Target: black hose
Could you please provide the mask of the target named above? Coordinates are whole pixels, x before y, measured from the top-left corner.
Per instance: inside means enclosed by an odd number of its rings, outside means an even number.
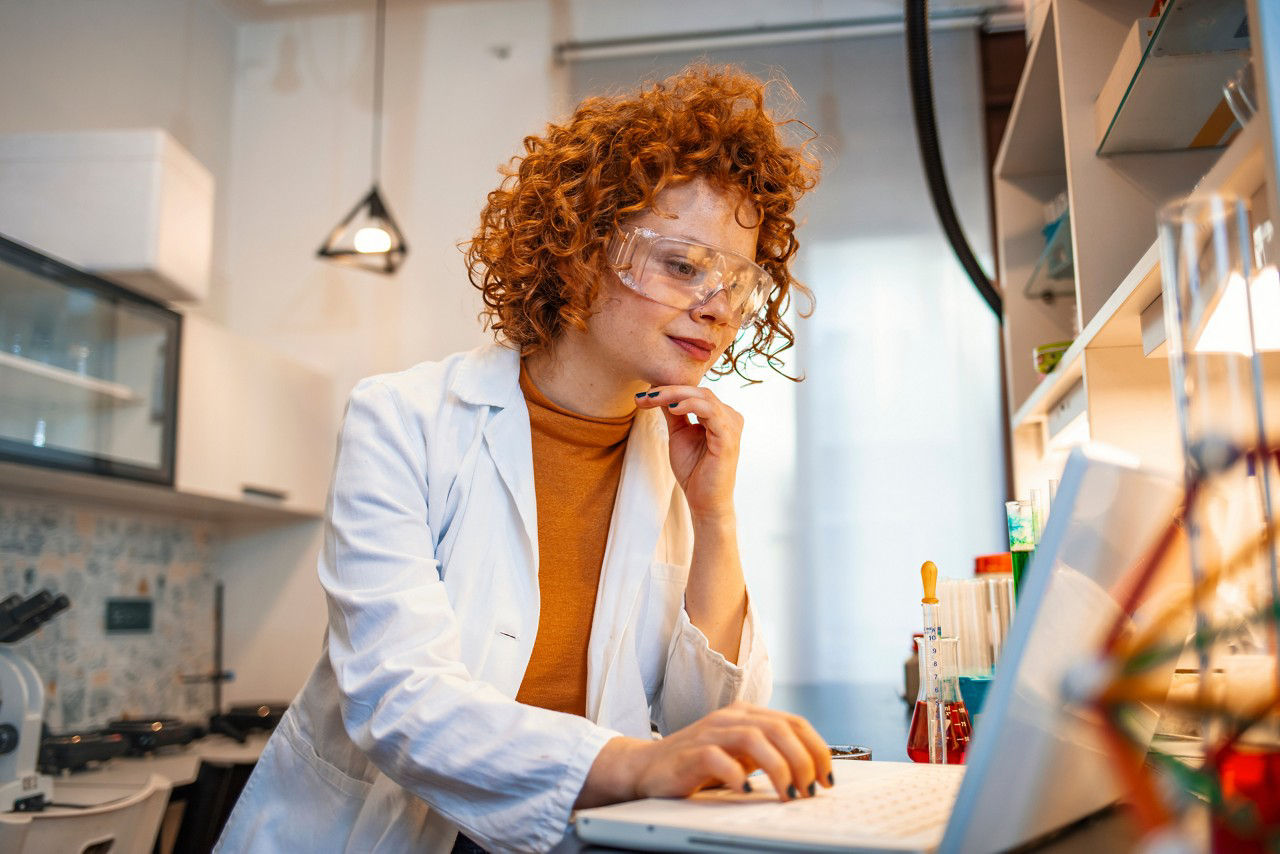
[[[941,225],[958,260],[981,295],[998,319],[1002,319],[1002,298],[977,261],[959,222],[945,175],[937,132],[931,77],[931,51],[928,28],[928,0],[904,0],[904,13],[908,69],[917,141],[932,201]]]

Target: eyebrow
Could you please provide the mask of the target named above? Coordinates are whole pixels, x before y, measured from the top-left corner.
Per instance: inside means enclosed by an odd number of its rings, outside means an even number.
[[[746,255],[737,251],[711,243],[704,239],[684,232],[670,236],[711,247],[720,251],[728,252],[746,257]]]

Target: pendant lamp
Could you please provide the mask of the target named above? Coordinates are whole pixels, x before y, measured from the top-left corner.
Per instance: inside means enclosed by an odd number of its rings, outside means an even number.
[[[359,267],[388,275],[393,274],[407,255],[408,247],[400,230],[381,195],[379,184],[385,27],[385,0],[377,0],[374,88],[372,167],[373,183],[371,189],[335,227],[317,253],[321,257],[338,263]]]

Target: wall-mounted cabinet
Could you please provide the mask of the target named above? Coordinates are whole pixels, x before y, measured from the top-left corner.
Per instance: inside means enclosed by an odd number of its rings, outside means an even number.
[[[135,130],[0,134],[0,233],[156,299],[177,302],[198,302],[207,295],[210,280],[214,211],[214,181],[210,172],[163,129],[151,128]]]
[[[182,315],[18,243],[0,238],[0,487],[8,492],[80,498],[169,513],[268,523],[323,516],[337,428],[330,378],[196,315]]]
[[[168,485],[173,482],[180,316],[164,307],[7,239],[0,238],[0,459]]]
[[[1245,0],[1185,0],[1167,3],[1160,18],[1148,19],[1151,0],[1051,0],[1046,18],[1033,43],[994,171],[998,248],[1005,307],[1004,335],[1016,489],[1021,495],[1059,475],[1069,445],[1087,437],[1122,447],[1149,465],[1174,469],[1180,461],[1167,359],[1143,344],[1143,314],[1153,317],[1161,283],[1155,240],[1157,212],[1165,202],[1193,191],[1225,191],[1251,198],[1256,219],[1267,218],[1267,189],[1274,184],[1274,140],[1261,114],[1242,129],[1230,114],[1221,128],[1221,108],[1209,106],[1194,120],[1218,133],[1183,133],[1188,111],[1176,88],[1158,81],[1161,74],[1177,75],[1188,64],[1213,71],[1210,89],[1218,93],[1245,61],[1237,34],[1247,32]],[[1046,232],[1053,202],[1065,191],[1072,272],[1068,287],[1050,293],[1034,284],[1041,275],[1049,237],[1062,242],[1068,235]],[[1043,377],[1034,370],[1033,349],[1042,344],[1073,339],[1073,344],[1052,372]],[[1280,73],[1280,45],[1250,51],[1260,88]],[[1080,410],[1069,431],[1055,414]]]
[[[324,512],[338,425],[332,415],[332,379],[201,317],[189,314],[185,319],[180,384],[177,490],[189,494],[318,517]]]

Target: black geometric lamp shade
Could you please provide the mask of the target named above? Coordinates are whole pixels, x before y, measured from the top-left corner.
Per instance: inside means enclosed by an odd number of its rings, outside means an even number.
[[[379,189],[376,184],[333,230],[316,254],[337,263],[353,266],[388,275],[394,274],[408,253],[407,244],[401,231],[380,195]]]

